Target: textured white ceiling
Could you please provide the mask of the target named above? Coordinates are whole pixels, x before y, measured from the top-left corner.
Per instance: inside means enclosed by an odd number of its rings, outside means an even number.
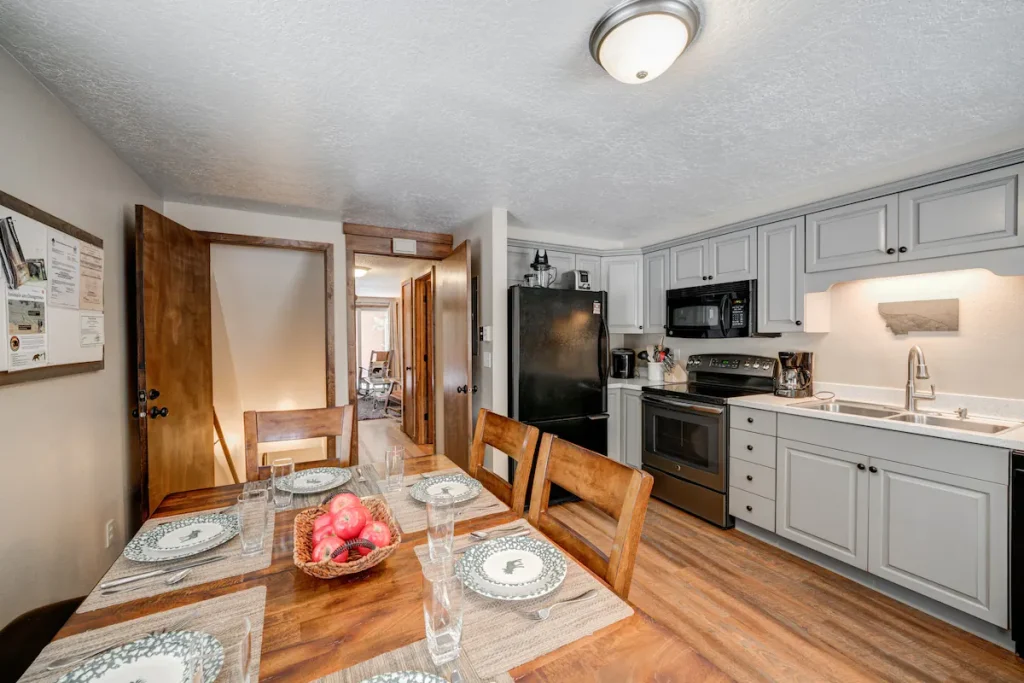
[[[615,0],[0,0],[0,41],[168,199],[336,216],[357,222],[445,230],[493,206],[506,206],[526,227],[628,242],[715,225],[893,179],[898,172],[923,171],[1024,144],[1024,3],[1019,0],[701,0],[702,31],[680,61],[656,82],[626,87],[603,73],[590,59],[586,40],[595,21]]]

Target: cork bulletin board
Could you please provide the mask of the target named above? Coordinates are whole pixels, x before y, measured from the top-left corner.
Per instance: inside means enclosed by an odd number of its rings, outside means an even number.
[[[101,370],[104,366],[105,323],[103,289],[105,270],[103,243],[101,239],[38,208],[0,191],[0,335],[0,386],[77,373]]]

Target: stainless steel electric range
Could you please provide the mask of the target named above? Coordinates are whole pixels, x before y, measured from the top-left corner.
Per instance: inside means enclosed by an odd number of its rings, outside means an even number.
[[[778,363],[777,359],[736,354],[690,355],[685,367],[688,373],[688,382],[644,387],[642,396],[643,410],[643,469],[654,477],[653,496],[725,528],[733,527],[733,519],[728,513],[728,456],[729,424],[727,402],[729,398],[773,392]]]

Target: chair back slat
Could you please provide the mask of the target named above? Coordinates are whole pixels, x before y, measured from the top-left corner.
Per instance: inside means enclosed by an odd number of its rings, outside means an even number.
[[[338,407],[284,411],[245,411],[244,416],[246,475],[248,481],[263,478],[268,469],[259,465],[258,444],[292,440],[327,437],[338,437],[345,458],[330,457],[323,461],[315,461],[315,466],[344,466],[349,460],[356,411],[354,404]],[[314,465],[302,463],[307,466]]]
[[[621,464],[602,455],[545,433],[538,452],[529,517],[530,523],[554,540],[594,572],[602,577],[620,597],[627,598],[653,481],[650,474]],[[561,486],[616,520],[616,528],[610,552],[606,555],[583,536],[548,513],[551,484]]]
[[[511,507],[518,515],[523,515],[539,434],[539,429],[484,409],[480,409],[470,455],[469,474],[480,481],[485,488]],[[517,473],[514,484],[510,484],[505,480],[484,468],[484,458],[487,445],[517,461]]]

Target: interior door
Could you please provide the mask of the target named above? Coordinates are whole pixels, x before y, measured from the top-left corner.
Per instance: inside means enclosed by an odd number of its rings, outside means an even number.
[[[403,392],[402,401],[402,429],[406,435],[415,441],[417,409],[414,356],[415,351],[414,338],[414,309],[413,282],[410,278],[402,284],[401,292],[402,340],[402,349],[403,357],[399,360],[402,364],[402,388]]]
[[[169,493],[214,486],[214,425],[213,414],[210,250],[208,241],[198,234],[141,205],[136,207],[136,276],[138,360],[138,393],[141,470],[144,513],[150,514]]]
[[[418,410],[415,414],[416,430],[414,441],[418,444],[434,443],[434,411],[431,406],[434,394],[433,370],[434,366],[434,299],[433,276],[432,271],[416,279],[414,283],[415,347],[413,360]]]
[[[470,254],[469,243],[464,241],[455,248],[451,254],[436,266],[436,309],[440,314],[437,324],[440,342],[437,349],[441,360],[442,376],[434,380],[442,382],[444,407],[443,414],[444,455],[467,471],[472,424],[471,414],[472,402],[470,393],[473,389],[472,380],[470,297]]]

